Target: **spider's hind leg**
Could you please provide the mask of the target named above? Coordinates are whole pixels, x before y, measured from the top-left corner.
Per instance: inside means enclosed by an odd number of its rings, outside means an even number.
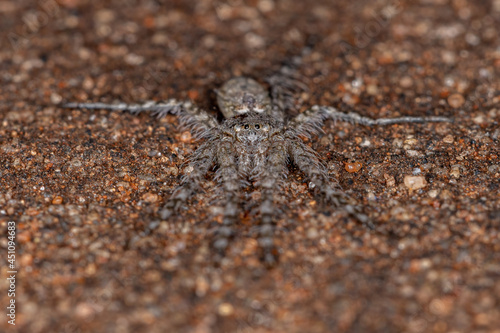
[[[310,48],[304,48],[303,52],[298,56],[293,57],[288,61],[284,63],[278,72],[268,77],[266,81],[268,82],[271,88],[271,95],[273,103],[272,117],[283,122],[286,117],[287,112],[292,111],[292,113],[296,113],[301,106],[301,100],[296,98],[303,92],[308,91],[307,79],[302,75],[301,75],[299,70],[305,55],[310,52]]]

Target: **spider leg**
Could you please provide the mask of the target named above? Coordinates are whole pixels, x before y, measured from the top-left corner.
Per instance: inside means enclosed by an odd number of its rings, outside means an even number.
[[[305,136],[309,138],[313,135],[317,134],[318,132],[322,132],[322,125],[324,120],[328,117],[326,113],[313,107],[313,108],[305,110],[305,111],[297,115],[293,118],[287,122],[287,127],[295,130],[298,133],[296,134]]]
[[[355,200],[345,193],[337,182],[332,182],[329,177],[326,168],[320,161],[316,153],[302,141],[291,139],[288,149],[290,157],[298,167],[310,180],[309,187],[312,188],[316,195],[323,204],[330,206],[342,208],[359,221],[373,228],[371,223],[366,215],[362,213]]]
[[[182,182],[174,191],[161,212],[160,212],[162,219],[166,219],[179,210],[183,206],[196,190],[200,188],[200,185],[205,175],[210,169],[213,166],[215,158],[215,150],[213,140],[209,140],[201,145],[193,154],[188,163],[188,168],[192,171],[183,177]]]
[[[301,66],[303,56],[311,50],[305,48],[301,55],[293,57],[290,61],[284,63],[278,72],[268,77],[266,81],[268,82],[271,88],[271,95],[273,103],[273,107],[272,114],[273,118],[280,121],[284,121],[287,111],[291,110],[295,111],[302,107],[296,97],[296,96],[303,92],[308,91],[308,86],[304,83],[306,80],[299,72],[299,67]]]
[[[272,266],[278,261],[275,253],[273,216],[275,215],[274,202],[274,196],[279,190],[287,173],[287,152],[285,148],[285,142],[283,137],[278,136],[272,141],[267,153],[267,158],[262,158],[262,163],[258,163],[253,176],[257,181],[255,185],[259,187],[261,191],[261,203],[259,209],[261,218],[261,222],[258,231],[258,241],[262,254],[262,258],[265,265]]]
[[[320,106],[316,105],[310,109],[313,114],[317,114],[317,117],[323,116],[323,119],[330,118],[336,121],[340,121],[369,126],[378,125],[387,125],[401,123],[415,123],[438,122],[452,122],[452,119],[438,116],[416,117],[407,116],[394,118],[384,118],[374,119],[362,116],[354,112],[345,113],[338,111],[337,108],[329,106]]]
[[[230,238],[234,235],[234,231],[233,227],[238,219],[240,211],[239,202],[239,198],[241,183],[240,176],[238,172],[237,157],[237,153],[232,143],[228,141],[219,142],[216,149],[216,160],[218,167],[216,174],[215,180],[220,182],[225,195],[225,204],[222,222],[222,225],[216,231],[213,246],[217,251],[222,252],[227,248]]]
[[[97,103],[68,103],[61,105],[65,108],[78,109],[98,109],[120,111],[126,111],[134,114],[138,114],[144,112],[148,112],[157,117],[161,118],[169,114],[179,115],[182,125],[196,130],[195,137],[205,137],[206,131],[210,129],[215,128],[218,124],[216,119],[190,101],[179,101],[174,99],[170,99],[162,102],[149,101],[142,104],[133,104],[119,103],[115,104]]]

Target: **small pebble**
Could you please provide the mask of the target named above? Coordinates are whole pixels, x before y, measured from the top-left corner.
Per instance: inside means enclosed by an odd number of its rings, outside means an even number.
[[[462,106],[464,104],[465,100],[463,96],[463,95],[457,93],[449,96],[447,100],[449,105],[453,108],[458,108]]]
[[[429,305],[429,311],[433,314],[437,316],[447,316],[453,309],[453,307],[455,303],[451,297],[446,297],[448,298],[436,298],[431,301]]]
[[[88,303],[80,303],[76,305],[74,312],[76,316],[77,317],[83,319],[87,319],[93,316],[95,312],[94,308]]]
[[[186,131],[182,133],[180,139],[181,142],[190,142],[192,138],[191,133],[188,131]]]
[[[445,189],[444,191],[443,189],[440,195],[440,198],[444,200],[450,199],[454,197],[453,196],[451,192],[449,190]]]
[[[157,220],[153,221],[148,224],[148,229],[153,230],[157,229],[159,226],[161,222]]]
[[[427,182],[423,176],[412,176],[408,175],[404,177],[404,182],[405,186],[411,190],[415,190],[426,187],[427,186]]]
[[[402,139],[399,139],[397,138],[393,140],[392,145],[397,148],[402,148],[404,143]]]
[[[312,239],[316,239],[319,235],[318,230],[315,228],[309,228],[307,231],[307,238]]]
[[[60,196],[57,196],[53,198],[52,203],[52,204],[57,205],[62,204],[63,200],[64,199]]]
[[[438,196],[439,192],[438,190],[434,189],[435,190],[430,190],[428,193],[429,197],[434,198],[436,198]]]
[[[23,254],[20,259],[21,267],[25,267],[30,266],[33,264],[33,256],[30,254]]]
[[[423,259],[415,259],[411,260],[409,270],[412,272],[418,272],[423,270],[427,270],[431,268],[432,266],[432,262],[430,259],[426,258],[421,258]]]
[[[362,167],[362,164],[358,162],[355,162],[351,163],[346,163],[345,166],[345,170],[350,173],[355,173],[359,171]]]
[[[261,11],[266,13],[271,11],[275,8],[275,4],[274,1],[270,0],[259,0],[257,4],[257,8]]]
[[[39,214],[40,213],[37,209],[33,208],[28,208],[26,211],[26,215],[31,216],[35,216]]]
[[[94,17],[97,22],[101,24],[104,23],[108,23],[113,21],[116,17],[116,15],[114,11],[109,9],[103,9],[96,12]]]
[[[475,124],[481,125],[487,123],[487,120],[485,115],[481,113],[480,113],[472,119]]]
[[[450,144],[454,142],[454,137],[451,135],[447,135],[447,136],[443,138],[443,142]]]
[[[351,105],[356,105],[359,100],[360,99],[356,96],[350,95],[352,94],[347,93],[342,97],[342,101],[347,104],[353,106]]]
[[[196,288],[195,292],[198,297],[202,297],[206,295],[210,288],[210,286],[206,279],[204,277],[200,276],[199,275],[196,279]],[[220,308],[219,306],[219,310],[220,312]],[[228,303],[223,303],[226,304]]]
[[[191,100],[195,100],[199,98],[199,92],[196,90],[195,90],[192,89],[187,92],[188,94],[189,99]]]
[[[384,177],[386,181],[386,185],[387,187],[391,187],[395,186],[396,182],[394,177],[386,173],[385,175],[384,173]]]
[[[360,146],[364,147],[368,147],[371,146],[371,142],[367,139],[366,138],[361,142]]]
[[[143,64],[145,59],[143,57],[133,53],[129,53],[131,54],[127,54],[124,59],[126,64],[134,66]]]
[[[410,157],[420,157],[422,155],[419,151],[411,149],[407,149],[409,150],[406,150],[406,155]]]
[[[404,76],[400,81],[400,83],[401,87],[406,88],[410,88],[413,84],[413,79],[409,76]]]
[[[481,326],[485,326],[489,325],[492,321],[487,314],[483,313],[479,313],[474,316],[474,321],[476,325]]]
[[[56,93],[52,93],[50,97],[51,101],[51,103],[55,104],[59,104],[62,100],[63,99],[62,96]]]
[[[29,231],[23,231],[19,233],[18,233],[17,237],[20,243],[24,244],[25,243],[29,242],[31,239],[31,232]]]
[[[376,85],[374,84],[369,84],[368,86],[367,84],[366,90],[367,94],[371,95],[373,96],[378,94],[378,89]]]
[[[244,39],[245,44],[247,48],[252,49],[256,49],[261,48],[265,46],[266,42],[264,38],[254,33],[250,32],[250,33],[245,34]]]
[[[458,179],[460,176],[460,167],[456,165],[455,165],[451,167],[450,175],[455,178]]]
[[[153,203],[158,201],[158,195],[154,194],[155,193],[151,193],[147,192],[149,193],[145,193],[142,197],[143,200],[150,203]]]
[[[224,316],[228,316],[234,313],[234,309],[232,305],[228,303],[223,303],[219,305],[218,310],[219,315]]]
[[[488,172],[494,174],[499,171],[500,171],[500,166],[496,164],[494,164],[488,167]]]
[[[418,143],[417,139],[416,139],[412,137],[408,137],[404,142],[404,149],[408,149],[412,146],[416,145]]]

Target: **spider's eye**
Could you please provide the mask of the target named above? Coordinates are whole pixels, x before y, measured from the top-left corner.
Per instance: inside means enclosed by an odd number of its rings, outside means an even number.
[[[255,129],[260,129],[260,125],[258,124],[256,124],[255,127]]]
[[[247,124],[243,127],[246,129],[250,128],[249,127],[249,125]]]

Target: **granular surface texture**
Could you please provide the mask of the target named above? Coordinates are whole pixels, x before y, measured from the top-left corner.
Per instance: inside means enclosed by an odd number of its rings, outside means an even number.
[[[499,145],[500,91],[500,1],[293,1],[289,0],[185,1],[12,1],[0,2],[0,261],[1,265],[0,304],[4,310],[9,303],[7,222],[16,223],[16,326],[2,313],[0,332],[390,332],[500,332],[500,152]],[[214,173],[210,173],[182,211],[168,216],[160,213],[185,172],[187,159],[200,145],[191,132],[180,128],[178,118],[170,114],[162,118],[101,110],[68,110],[59,106],[66,102],[134,103],[149,100],[191,100],[212,115],[218,114],[215,90],[232,77],[247,76],[269,87],[265,79],[280,70],[282,64],[310,47],[299,68],[308,88],[299,97],[302,112],[312,105],[327,105],[375,119],[408,116],[441,116],[453,119],[453,123],[400,124],[368,127],[326,120],[321,133],[304,142],[318,153],[332,178],[361,205],[375,227],[371,229],[342,210],[326,210],[316,201],[303,174],[293,165],[276,201],[275,242],[280,261],[270,270],[259,259],[252,203],[262,198],[261,191],[248,189],[242,194],[248,198],[224,257],[216,263],[209,240],[225,209],[216,199]]]

